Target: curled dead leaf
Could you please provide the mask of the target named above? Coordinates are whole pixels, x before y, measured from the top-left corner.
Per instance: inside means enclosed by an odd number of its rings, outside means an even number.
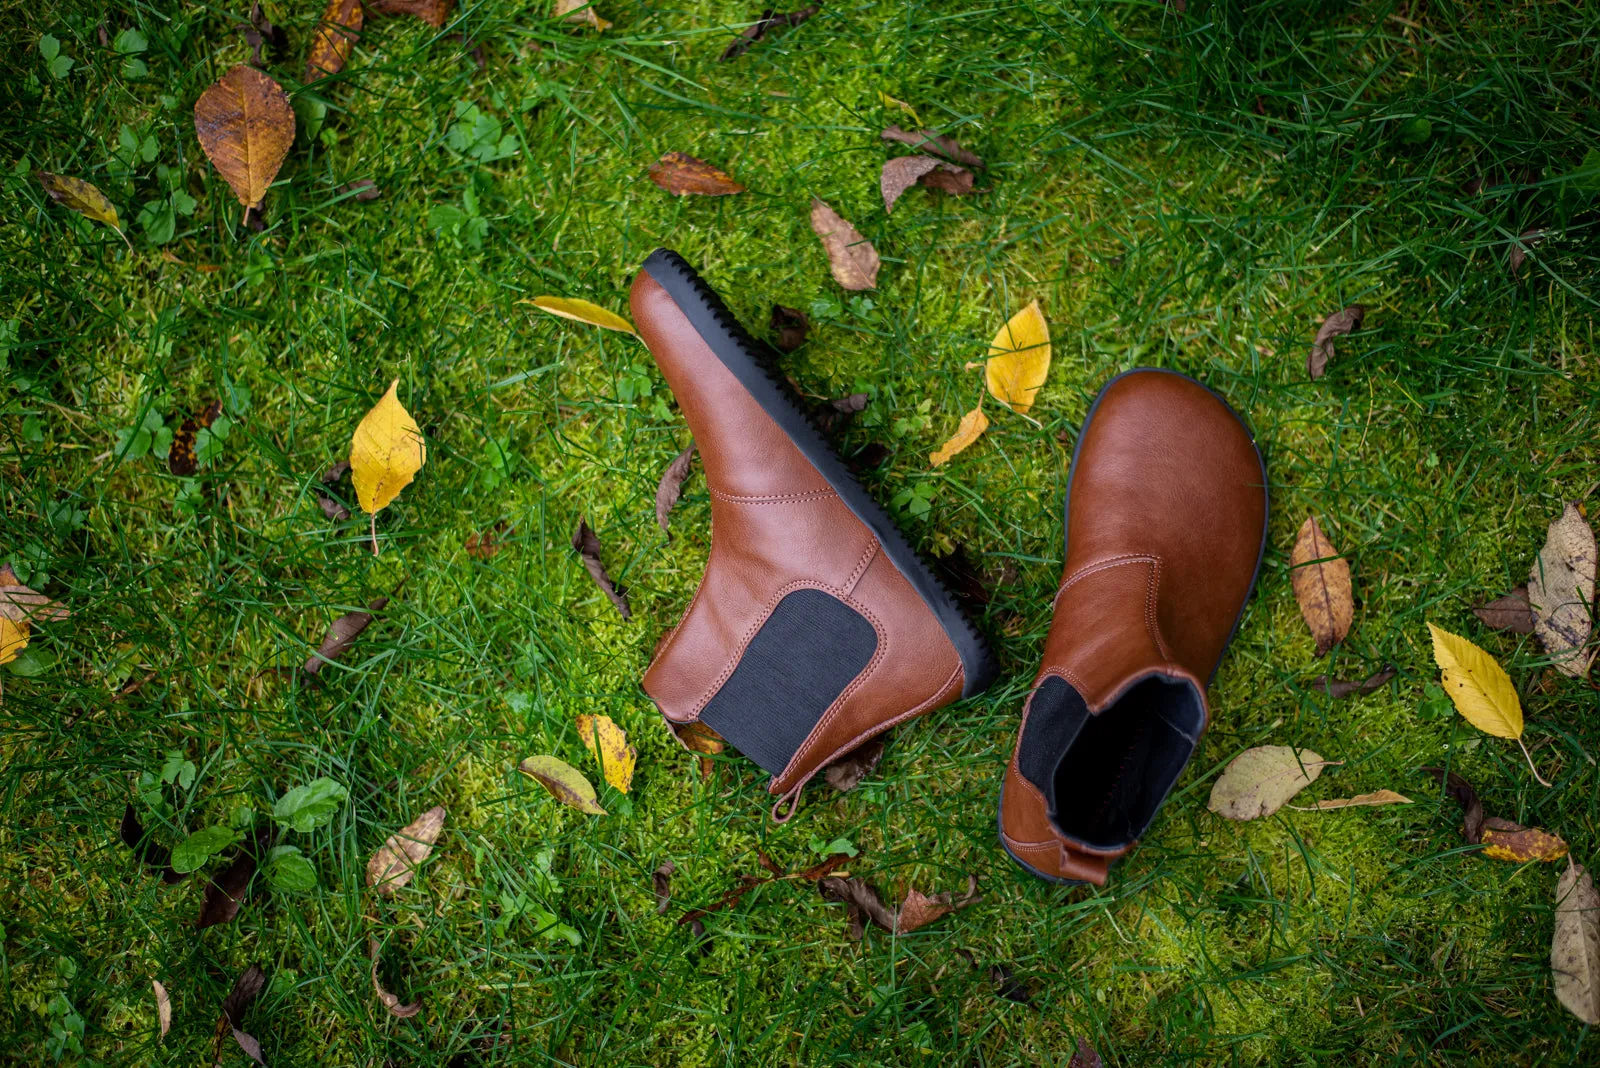
[[[361,179],[347,183],[336,188],[335,193],[342,195],[353,195],[353,199],[359,202],[369,202],[378,198],[381,194],[381,190],[377,187],[372,179]]]
[[[1307,375],[1312,380],[1320,379],[1325,373],[1327,365],[1335,355],[1334,338],[1348,334],[1361,327],[1366,311],[1362,304],[1352,304],[1339,311],[1328,316],[1318,330],[1307,360]]]
[[[222,1018],[219,1022],[219,1044],[222,1038],[221,1026],[229,1027],[239,1047],[256,1063],[264,1065],[259,1041],[242,1029],[242,1022],[248,1009],[266,985],[266,975],[259,965],[252,964],[237,979],[222,1004]],[[217,1051],[220,1060],[220,1044]]]
[[[1397,669],[1390,665],[1372,674],[1362,681],[1337,680],[1325,675],[1312,680],[1307,685],[1312,688],[1321,690],[1333,699],[1340,699],[1352,696],[1364,696],[1382,688],[1398,674]]]
[[[338,660],[350,647],[358,636],[371,624],[375,613],[383,610],[388,602],[388,597],[379,597],[370,603],[366,610],[355,610],[347,612],[337,618],[329,627],[317,651],[308,658],[302,667],[303,674],[307,676],[317,676],[325,664]]]
[[[921,152],[940,156],[953,163],[984,170],[985,165],[981,158],[963,148],[952,138],[927,130],[909,132],[896,125],[884,129],[880,136],[885,142],[896,142],[909,145]]]
[[[1309,516],[1302,525],[1291,553],[1291,584],[1302,615],[1315,640],[1316,656],[1324,655],[1348,635],[1353,619],[1354,604],[1349,564],[1332,546],[1314,516]]]
[[[663,531],[668,531],[670,513],[681,497],[683,484],[691,472],[696,446],[691,438],[689,445],[676,456],[663,471],[658,482],[655,501],[657,522]]]
[[[420,999],[409,1004],[403,1004],[399,997],[385,989],[381,982],[379,973],[381,954],[381,944],[375,936],[369,936],[369,950],[371,961],[370,971],[373,988],[380,1001],[391,1015],[400,1018],[408,1018],[416,1016],[421,1010],[422,1006]]]
[[[929,456],[930,465],[937,467],[942,465],[977,441],[987,429],[989,422],[981,405],[964,414],[954,434],[943,444]]]
[[[1498,598],[1483,603],[1473,608],[1472,612],[1483,624],[1491,629],[1525,634],[1534,632],[1535,625],[1534,616],[1529,602],[1527,586],[1523,585],[1515,588]]]
[[[671,878],[676,870],[675,864],[669,859],[658,866],[652,874],[652,884],[657,903],[656,908],[656,915],[664,915],[669,910],[671,898]]]
[[[758,20],[747,26],[719,57],[719,62],[725,62],[742,55],[755,43],[761,40],[771,31],[779,28],[797,26],[813,17],[820,9],[820,4],[814,4],[800,10],[789,13],[778,13],[768,8]]]
[[[809,319],[801,310],[776,304],[772,308],[769,320],[769,327],[776,336],[776,348],[785,353],[791,353],[800,347],[804,342],[810,327]]]
[[[264,68],[268,59],[282,54],[287,48],[288,41],[285,29],[270,22],[263,13],[260,3],[256,0],[250,8],[247,21],[236,25],[235,30],[243,35],[246,45],[253,50],[249,63],[258,68]]]
[[[1479,844],[1482,840],[1485,823],[1484,806],[1471,785],[1461,774],[1438,767],[1426,766],[1419,769],[1435,778],[1444,788],[1446,793],[1462,807],[1464,817],[1461,831],[1467,844]]]
[[[572,537],[572,546],[578,553],[593,582],[605,593],[624,619],[631,619],[631,610],[625,593],[615,585],[605,568],[601,559],[601,547],[598,537],[583,519]]]
[[[194,127],[205,154],[246,208],[259,208],[294,140],[295,116],[286,93],[272,78],[245,63],[233,66],[198,98],[194,110]]]
[[[380,15],[413,15],[431,27],[440,28],[445,25],[454,9],[456,0],[365,0],[365,6],[372,13]]]
[[[320,509],[330,521],[339,522],[348,521],[351,517],[351,513],[345,505],[329,495],[319,492],[316,495]],[[350,469],[349,461],[340,461],[328,469],[319,479],[320,485],[331,488],[338,485]]]
[[[1355,807],[1364,807],[1394,804],[1412,804],[1410,799],[1392,790],[1383,789],[1377,791],[1348,798],[1330,799],[1319,801],[1309,806],[1288,806],[1298,811],[1316,811],[1337,810]]]
[[[854,291],[875,289],[881,263],[877,250],[863,235],[822,200],[813,197],[811,204],[810,224],[823,245],[833,278],[844,289]]]
[[[841,793],[850,791],[875,770],[884,753],[884,737],[880,735],[861,745],[827,767],[823,773],[827,782]]]
[[[1532,248],[1544,240],[1548,232],[1542,228],[1531,228],[1524,231],[1511,243],[1508,253],[1508,268],[1513,275],[1519,274]]]
[[[649,168],[648,177],[656,185],[672,195],[724,196],[744,192],[746,188],[734,180],[725,172],[697,158],[674,150],[665,154]]]
[[[160,874],[165,884],[173,885],[187,878],[187,873],[178,873],[172,868],[170,851],[150,837],[137,817],[134,807],[130,803],[125,809],[119,828],[120,839],[140,863]]]
[[[258,828],[241,846],[234,859],[209,882],[205,890],[196,927],[202,929],[219,924],[231,922],[237,914],[250,883],[257,870],[260,858],[264,856],[271,841],[271,831],[267,828]]]
[[[445,806],[434,806],[404,828],[389,837],[370,859],[366,871],[366,884],[379,894],[392,895],[410,882],[417,868],[430,854],[440,835],[447,816]]]
[[[164,985],[158,980],[152,980],[152,988],[156,1003],[158,1017],[159,1035],[164,1038],[170,1031],[172,1018],[172,1008],[169,995]]]

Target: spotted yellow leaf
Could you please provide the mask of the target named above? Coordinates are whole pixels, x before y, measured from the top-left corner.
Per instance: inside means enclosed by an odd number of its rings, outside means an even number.
[[[27,646],[30,634],[30,629],[27,623],[14,621],[0,614],[0,665],[6,664],[17,658]]]
[[[37,170],[36,177],[48,195],[58,203],[92,220],[110,227],[127,243],[127,239],[121,228],[117,211],[108,199],[94,184],[81,179]]]
[[[627,742],[626,733],[607,715],[579,714],[575,720],[579,734],[589,752],[601,765],[606,781],[622,793],[628,793],[636,764],[637,750]]]
[[[994,337],[985,366],[986,381],[990,394],[1020,414],[1026,414],[1031,409],[1035,396],[1046,380],[1051,362],[1051,350],[1048,325],[1038,301],[1034,300],[1010,319]]]
[[[520,303],[529,303],[548,313],[579,322],[629,334],[635,334],[634,327],[624,318],[587,300],[544,295]]]
[[[580,772],[556,757],[541,755],[528,758],[519,763],[517,770],[535,779],[545,790],[562,803],[591,815],[607,815],[606,810],[599,804],[594,788]]]
[[[1432,637],[1434,658],[1442,673],[1442,684],[1458,711],[1478,729],[1501,738],[1518,739],[1523,732],[1523,715],[1519,699],[1509,676],[1489,654],[1468,640],[1439,628],[1430,622],[1428,627]]]
[[[413,478],[426,461],[426,447],[419,426],[397,398],[397,378],[386,393],[357,426],[352,439],[350,460],[352,481],[362,509],[373,515],[388,505]]]
[[[971,445],[983,434],[989,425],[988,420],[980,405],[963,416],[954,435],[929,457],[932,466],[940,466]]]

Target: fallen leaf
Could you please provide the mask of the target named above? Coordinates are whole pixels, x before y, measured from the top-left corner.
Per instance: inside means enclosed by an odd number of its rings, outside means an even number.
[[[305,68],[304,81],[308,83],[339,73],[347,61],[363,27],[364,16],[360,0],[329,0],[319,24],[314,33]]]
[[[710,757],[723,752],[726,746],[725,742],[717,732],[699,721],[681,725],[668,724],[675,737],[685,748],[698,754],[701,781],[709,780],[715,769],[715,763]]]
[[[658,482],[655,500],[657,521],[663,532],[668,530],[670,513],[681,497],[683,484],[690,473],[696,446],[691,438],[689,445],[672,460],[663,471]]]
[[[881,759],[884,749],[884,738],[880,735],[864,743],[824,769],[825,780],[840,793],[849,792],[874,771]]]
[[[1442,767],[1426,766],[1418,769],[1429,774],[1444,786],[1445,790],[1463,809],[1464,816],[1461,830],[1465,841],[1474,845],[1481,843],[1485,824],[1484,806],[1473,788],[1464,777],[1453,771],[1447,772]]]
[[[1227,819],[1243,821],[1269,816],[1320,776],[1323,768],[1339,762],[1326,761],[1314,751],[1283,746],[1270,745],[1249,748],[1230,762],[1214,784],[1208,804],[1209,810]]]
[[[605,780],[624,795],[629,791],[637,760],[637,750],[627,743],[626,733],[607,715],[582,713],[575,718],[579,736],[590,753],[601,765]]]
[[[1547,237],[1547,232],[1542,228],[1532,228],[1522,232],[1511,244],[1508,253],[1508,268],[1513,275],[1518,274],[1527,258],[1529,251]]]
[[[589,0],[555,0],[553,16],[570,23],[588,26],[602,32],[612,26],[611,22],[600,17],[594,10]]]
[[[968,169],[952,164],[941,162],[938,167],[922,175],[919,179],[919,184],[951,196],[963,196],[973,191],[975,179],[973,173]]]
[[[410,882],[417,868],[430,854],[442,831],[448,813],[444,806],[434,806],[404,828],[388,837],[385,842],[370,858],[366,871],[366,884],[378,894],[392,895]]]
[[[930,130],[922,130],[918,132],[909,132],[896,125],[884,129],[879,137],[886,142],[897,142],[912,146],[921,152],[939,155],[951,162],[983,170],[986,166],[979,157],[963,148],[952,138],[938,134]]]
[[[1354,607],[1349,564],[1331,544],[1312,515],[1300,527],[1290,558],[1292,587],[1302,615],[1315,640],[1316,656],[1323,656],[1348,635],[1352,624]]]
[[[216,400],[183,421],[178,430],[173,436],[168,456],[169,471],[173,474],[187,477],[197,473],[198,463],[196,444],[199,431],[210,427],[221,414],[223,406],[221,400]]]
[[[791,27],[799,25],[817,14],[820,9],[820,4],[813,4],[803,9],[789,13],[777,13],[770,9],[765,10],[758,20],[745,28],[734,42],[730,43],[719,58],[719,62],[725,62],[743,55],[752,45],[763,38],[772,30],[782,27]]]
[[[1080,1038],[1077,1042],[1077,1047],[1066,1068],[1104,1068],[1102,1059],[1095,1049],[1089,1045],[1085,1039]],[[1178,8],[1181,13],[1183,9],[1183,0],[1178,0]]]
[[[529,301],[520,301],[516,303],[530,303],[541,310],[557,316],[587,324],[630,334],[635,334],[634,327],[624,318],[587,300],[544,295],[536,297]]]
[[[375,993],[391,1015],[398,1018],[408,1018],[416,1016],[421,1010],[422,1004],[420,999],[409,1004],[402,1004],[401,999],[384,988],[380,980],[379,973],[381,950],[381,944],[375,936],[369,936],[369,953],[371,960],[371,980]]]
[[[432,27],[440,28],[445,25],[455,6],[455,0],[365,0],[365,5],[372,13],[382,15],[413,15]]]
[[[1312,381],[1323,377],[1327,366],[1335,354],[1334,339],[1361,327],[1366,310],[1362,304],[1353,304],[1327,317],[1317,332],[1312,348],[1307,359],[1307,374]]]
[[[899,907],[896,917],[896,930],[902,934],[914,931],[935,921],[952,912],[966,907],[977,900],[977,878],[969,875],[968,889],[961,899],[953,900],[951,892],[943,892],[928,896],[913,888],[909,888]]]
[[[244,36],[246,44],[252,49],[251,64],[258,68],[265,67],[266,58],[281,54],[287,47],[287,35],[283,28],[275,25],[266,18],[258,0],[251,7],[247,22],[236,25],[235,30]],[[268,56],[263,56],[264,48]]]
[[[920,127],[922,123],[920,118],[914,108],[909,104],[880,91],[880,100],[885,108],[899,110],[908,115],[914,125]]]
[[[1500,597],[1474,607],[1471,612],[1485,625],[1492,629],[1524,634],[1533,633],[1535,625],[1526,585],[1517,587]]]
[[[870,396],[865,393],[855,393],[846,396],[834,398],[814,407],[811,412],[813,422],[825,433],[831,434],[841,430],[870,403]]]
[[[1019,981],[1008,966],[1001,964],[991,965],[989,972],[991,982],[996,986],[996,993],[1002,998],[1017,1004],[1028,1005],[1032,1003],[1032,994],[1025,982]]]
[[[1433,656],[1442,673],[1442,684],[1458,711],[1477,728],[1496,737],[1520,739],[1524,725],[1520,701],[1509,676],[1489,654],[1466,639],[1443,630],[1430,622],[1427,626],[1432,637]]]
[[[1600,1026],[1600,895],[1586,869],[1569,858],[1569,864],[1557,884],[1555,920],[1551,952],[1552,977],[1556,995],[1561,1004],[1586,1024]]]
[[[90,219],[108,226],[118,233],[132,251],[132,246],[121,229],[118,215],[115,208],[96,186],[82,179],[36,170],[36,176],[46,193],[57,203]]]
[[[342,522],[351,518],[351,513],[343,504],[329,496],[318,492],[317,497],[319,506],[328,520]],[[322,485],[330,487],[337,485],[350,469],[349,461],[341,461],[331,467],[320,479]]]
[[[170,851],[149,837],[137,816],[134,808],[130,803],[125,808],[119,830],[120,839],[140,863],[158,872],[166,884],[173,885],[187,878],[187,873],[178,873],[172,868]]]
[[[1412,803],[1410,799],[1392,790],[1383,789],[1377,791],[1348,798],[1332,799],[1319,801],[1310,806],[1288,806],[1297,811],[1314,811],[1335,810],[1356,807]]]
[[[819,894],[827,901],[847,904],[851,939],[858,941],[864,936],[866,919],[891,934],[895,931],[896,913],[885,904],[876,889],[860,878],[832,876],[817,880]]]
[[[317,651],[308,658],[302,667],[302,672],[308,676],[317,676],[325,664],[338,660],[372,621],[373,614],[385,609],[389,598],[381,597],[371,602],[365,610],[355,610],[344,613],[330,625]]]
[[[231,922],[237,914],[249,885],[258,868],[259,859],[270,845],[271,829],[261,828],[244,842],[232,862],[207,883],[196,928],[200,930],[219,924]]]
[[[1387,666],[1361,681],[1336,680],[1324,675],[1310,681],[1307,685],[1313,688],[1322,690],[1331,698],[1340,699],[1352,696],[1363,696],[1382,688],[1399,673],[1393,666]]]
[[[648,175],[652,182],[670,194],[678,196],[688,195],[721,196],[744,192],[746,188],[721,170],[685,153],[673,151],[665,154],[649,168]]]
[[[1036,394],[1046,380],[1051,365],[1051,349],[1048,325],[1037,298],[1014,315],[999,331],[991,343],[985,366],[986,383],[991,395],[1020,414],[1026,415],[1032,407]]]
[[[164,985],[158,980],[152,980],[152,987],[156,1003],[160,1036],[164,1038],[170,1032],[172,1016],[172,1008],[169,995]]]
[[[272,78],[246,64],[236,64],[200,96],[194,107],[194,126],[204,152],[245,208],[258,208],[278,172],[295,136],[295,116],[286,93]]]
[[[932,157],[919,155],[891,158],[884,163],[880,177],[880,190],[886,213],[891,213],[895,203],[906,190],[917,183],[920,178],[938,166],[940,161]]]
[[[676,870],[675,864],[669,859],[660,864],[652,875],[652,884],[657,903],[656,910],[656,915],[664,915],[669,910],[671,898],[671,878]]]
[[[1570,677],[1579,678],[1586,674],[1592,657],[1585,649],[1593,628],[1592,610],[1596,579],[1596,538],[1577,505],[1569,502],[1561,515],[1548,526],[1547,539],[1530,574],[1527,591],[1536,634],[1557,670]]]
[[[489,560],[504,548],[506,537],[514,533],[514,529],[508,527],[504,520],[499,520],[490,528],[481,532],[474,532],[467,537],[464,547],[469,555],[480,560]]]
[[[804,342],[810,327],[808,317],[798,309],[775,304],[770,312],[769,327],[777,337],[776,348],[785,353],[791,353],[800,347]]]
[[[931,559],[933,568],[938,578],[962,605],[981,614],[981,610],[992,600],[990,585],[991,579],[972,558],[964,545],[957,543],[948,554]],[[1002,574],[1001,583],[1006,580]]]
[[[373,516],[392,502],[404,487],[410,483],[426,462],[426,446],[419,425],[397,398],[398,377],[384,395],[359,423],[352,437],[350,460],[353,485],[362,509]]]
[[[243,1031],[241,1026],[245,1013],[264,987],[266,982],[265,972],[258,965],[252,964],[237,979],[222,1004],[222,1022],[230,1028],[237,1043],[252,1060],[264,1065],[261,1055],[260,1044],[253,1036]]]
[[[929,456],[930,464],[935,467],[942,465],[974,443],[987,429],[989,422],[980,405],[964,414],[954,434]]]
[[[597,536],[583,519],[572,537],[572,547],[578,552],[591,579],[608,597],[624,619],[631,619],[631,610],[625,593],[618,589],[611,579],[601,560],[601,546]]]
[[[0,617],[17,623],[55,621],[69,618],[70,611],[48,597],[20,583],[9,563],[0,567]]]
[[[353,199],[359,202],[369,202],[376,199],[381,195],[381,191],[371,179],[361,179],[338,187],[335,192],[342,195],[354,194]]]
[[[812,228],[821,241],[829,261],[830,270],[835,281],[846,290],[855,291],[872,289],[876,287],[880,261],[877,251],[869,241],[822,200],[812,197],[810,219]]]
[[[581,773],[564,762],[552,756],[534,756],[524,760],[517,766],[519,771],[535,779],[556,799],[569,806],[591,815],[607,815],[606,811],[599,805],[594,788]]]
[[[1482,839],[1483,855],[1489,858],[1517,863],[1542,862],[1554,862],[1569,854],[1569,846],[1563,839],[1539,828],[1528,828],[1514,822],[1492,817],[1485,819]]]

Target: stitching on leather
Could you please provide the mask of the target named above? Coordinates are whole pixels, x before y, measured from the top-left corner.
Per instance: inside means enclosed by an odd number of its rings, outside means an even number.
[[[832,489],[793,494],[753,495],[737,495],[718,490],[711,491],[711,497],[731,503],[750,504],[779,504],[798,503],[839,497]]]
[[[1063,580],[1052,601],[1051,606],[1053,611],[1063,594],[1072,586],[1081,580],[1094,574],[1130,563],[1139,563],[1158,564],[1158,558],[1144,554],[1127,554],[1107,558],[1082,566],[1069,577]]]
[[[881,544],[875,537],[869,539],[869,545],[855,570],[847,580],[844,587],[847,594],[851,594],[873,561],[881,550]]]
[[[1161,558],[1151,558],[1151,573],[1147,582],[1147,603],[1146,612],[1148,632],[1154,644],[1164,660],[1170,661],[1174,659],[1161,634],[1158,616],[1158,591],[1161,573]]]
[[[659,651],[652,659],[647,672],[666,659],[669,655],[684,625],[691,616],[706,585],[706,575],[710,572],[711,562],[708,554],[707,564],[690,602],[662,644]],[[695,706],[688,719],[681,722],[685,724],[698,721],[699,713],[705,702],[702,701]],[[680,722],[675,720],[662,709],[662,716],[672,722]]]
[[[1025,841],[1014,838],[1002,830],[1001,834],[1005,841],[1017,851],[1047,849],[1053,851],[1060,849],[1062,844],[1057,840]]]

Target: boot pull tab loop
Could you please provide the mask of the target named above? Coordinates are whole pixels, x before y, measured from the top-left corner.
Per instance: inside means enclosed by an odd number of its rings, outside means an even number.
[[[775,802],[770,811],[770,815],[773,821],[778,824],[784,824],[797,813],[799,806],[799,796],[806,783],[803,779]],[[787,804],[788,808],[784,809]]]

